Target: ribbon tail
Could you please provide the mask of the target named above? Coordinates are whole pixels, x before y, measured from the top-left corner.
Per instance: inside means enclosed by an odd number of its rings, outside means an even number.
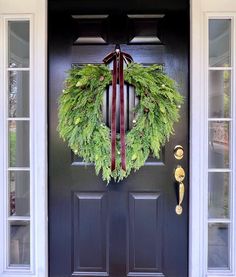
[[[124,171],[126,171],[126,156],[125,137],[125,125],[124,106],[124,77],[123,64],[124,60],[122,52],[120,56],[119,69],[119,79],[120,97],[120,132],[121,150],[121,166]]]
[[[116,57],[113,61],[113,66],[112,85],[112,104],[111,123],[111,171],[115,170],[116,164],[116,94],[117,76],[117,61]]]

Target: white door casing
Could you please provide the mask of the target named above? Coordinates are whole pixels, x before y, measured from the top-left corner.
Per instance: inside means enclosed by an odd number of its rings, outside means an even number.
[[[191,78],[190,109],[191,122],[190,131],[190,214],[189,237],[189,276],[193,277],[206,276],[218,277],[219,276],[236,276],[235,268],[236,260],[235,251],[235,204],[236,200],[235,195],[235,175],[234,177],[236,156],[235,147],[235,108],[236,104],[235,99],[235,52],[234,54],[236,32],[235,31],[236,7],[235,1],[201,0],[191,0],[191,45],[190,49],[191,69],[190,74]],[[230,242],[230,269],[226,270],[222,269],[214,270],[207,270],[208,248],[208,46],[208,25],[210,19],[231,19],[232,25],[231,35],[232,37],[231,45],[232,65],[231,73],[232,79],[231,85],[232,95],[231,105],[232,111],[232,131],[231,135],[232,143],[231,155],[232,154],[230,173],[231,171],[230,211],[230,220],[231,231],[229,236]]]
[[[8,18],[13,18],[21,17],[32,18],[33,33],[32,44],[32,58],[33,58],[31,83],[33,96],[31,103],[33,112],[31,120],[33,128],[31,139],[31,148],[33,160],[32,167],[33,176],[32,181],[34,188],[32,192],[33,213],[32,218],[34,224],[33,233],[34,240],[32,244],[33,257],[31,270],[27,272],[19,269],[7,269],[5,259],[8,250],[2,246],[0,250],[0,276],[27,276],[48,277],[47,238],[47,155],[47,104],[46,100],[47,90],[46,82],[47,76],[47,0],[0,0],[0,135],[0,152],[5,154],[0,156],[0,223],[0,245],[4,245],[6,234],[6,189],[6,171],[5,156],[7,151],[5,147],[6,143],[4,136],[6,130],[4,102],[6,103],[4,94],[6,89],[5,78],[4,57],[5,53],[4,20]],[[232,0],[192,0],[190,4],[191,18],[191,46],[190,51],[191,65],[191,86],[190,99],[191,103],[190,112],[191,117],[190,136],[190,201],[189,250],[189,277],[222,276],[235,276],[235,255],[232,256],[232,268],[230,272],[207,273],[207,179],[206,164],[207,128],[206,124],[207,112],[206,101],[207,80],[206,76],[207,72],[206,57],[207,40],[206,33],[208,16],[236,16],[236,2]],[[235,254],[235,239],[232,234],[231,245],[231,252]],[[231,209],[235,212],[235,193],[231,193],[232,203]],[[235,230],[235,213],[233,218],[233,230]],[[235,145],[233,151],[234,155],[233,161],[236,157]],[[235,76],[232,84],[235,89]],[[234,96],[234,107],[236,97]],[[234,65],[236,64],[234,55]],[[236,116],[234,111],[234,120]]]
[[[48,273],[47,213],[47,100],[47,81],[47,1],[43,0],[24,0],[20,1],[12,0],[0,0],[0,101],[0,152],[5,154],[0,156],[0,185],[1,189],[0,198],[0,246],[0,276],[29,276],[46,277]],[[8,207],[7,206],[8,197],[7,192],[7,181],[8,177],[7,166],[7,141],[6,137],[7,129],[7,116],[6,112],[7,108],[7,44],[6,25],[8,21],[14,21],[17,20],[30,20],[30,26],[30,111],[30,158],[31,162],[30,165],[31,179],[30,198],[31,213],[30,217],[31,225],[31,244],[30,249],[31,253],[30,268],[18,267],[13,267],[9,268],[7,263],[9,252],[7,240],[8,235],[7,220]]]

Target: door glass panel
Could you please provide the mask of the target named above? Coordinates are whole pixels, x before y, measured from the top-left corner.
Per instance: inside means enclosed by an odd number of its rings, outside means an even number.
[[[229,225],[225,223],[210,223],[208,226],[208,268],[211,269],[223,268],[228,269],[229,267]]]
[[[230,133],[229,126],[229,122],[225,121],[212,121],[214,122],[209,122],[209,143],[208,147],[209,151],[209,168],[229,168],[229,131]]]
[[[210,218],[228,218],[229,216],[229,185],[230,187],[229,180],[229,174],[227,171],[226,173],[220,172],[211,172],[209,173],[208,184],[208,207],[209,211],[208,216]]]
[[[28,117],[29,115],[29,72],[27,71],[10,71],[9,74],[9,117]]]
[[[14,121],[9,121],[9,161],[10,167],[29,167],[29,122],[27,121],[18,121],[12,120]]]
[[[226,67],[231,65],[231,19],[210,19],[209,22],[209,65],[212,67]]]
[[[30,263],[30,223],[27,221],[13,221],[11,222],[10,223],[10,266],[16,266],[23,265],[28,266]]]
[[[26,171],[10,171],[9,174],[9,212],[11,216],[28,216],[30,213],[30,172]]]
[[[29,21],[9,21],[8,24],[8,66],[11,68],[17,67],[22,68],[29,67]]]
[[[209,117],[212,118],[212,117],[219,118],[226,118],[230,117],[231,91],[231,75],[230,71],[214,70],[215,71],[211,71],[213,70],[209,71]]]

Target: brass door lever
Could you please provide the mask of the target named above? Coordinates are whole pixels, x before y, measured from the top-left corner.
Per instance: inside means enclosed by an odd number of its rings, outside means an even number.
[[[184,169],[180,166],[178,166],[175,170],[174,176],[175,174],[175,179],[178,183],[178,201],[178,205],[177,205],[175,210],[176,212],[176,214],[181,215],[183,211],[183,209],[181,205],[183,201],[184,197],[185,189],[184,184],[183,182],[185,177],[185,173]]]

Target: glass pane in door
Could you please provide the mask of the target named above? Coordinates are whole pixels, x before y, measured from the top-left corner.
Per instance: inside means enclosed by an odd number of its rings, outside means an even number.
[[[9,185],[9,212],[10,216],[29,216],[30,214],[30,172],[28,171],[10,171],[9,174],[9,181],[8,179]]]
[[[209,172],[208,177],[208,217],[212,219],[213,218],[229,218],[229,197],[230,189],[229,191],[230,185],[230,173],[228,172]]]
[[[209,122],[209,127],[208,131],[209,135],[208,154],[209,158],[208,162],[209,164],[209,168],[229,168],[229,164],[230,156],[229,158],[230,148],[229,140],[230,138],[230,123],[227,121],[211,121],[213,122]]]
[[[231,65],[231,19],[210,19],[209,22],[209,66],[212,67],[227,67]]]
[[[229,265],[229,225],[224,223],[210,223],[208,226],[208,268],[211,269],[223,268],[228,269]]]
[[[30,263],[30,223],[27,221],[14,221],[10,222],[10,262],[9,260],[10,266],[14,266],[23,265],[28,266]]]
[[[214,70],[210,70],[209,73],[209,118],[229,118],[231,114],[231,73],[230,71]]]
[[[29,67],[29,58],[30,50],[29,52],[30,31],[29,22],[28,20],[26,21],[9,21],[8,24],[8,67],[12,68],[16,67],[21,68],[25,68]]]
[[[9,71],[8,81],[9,79],[8,90],[9,90],[8,95],[9,106],[8,110],[9,117],[29,117],[29,71]]]
[[[29,121],[18,121],[12,120],[10,121],[9,122],[9,163],[10,167],[29,167]]]

